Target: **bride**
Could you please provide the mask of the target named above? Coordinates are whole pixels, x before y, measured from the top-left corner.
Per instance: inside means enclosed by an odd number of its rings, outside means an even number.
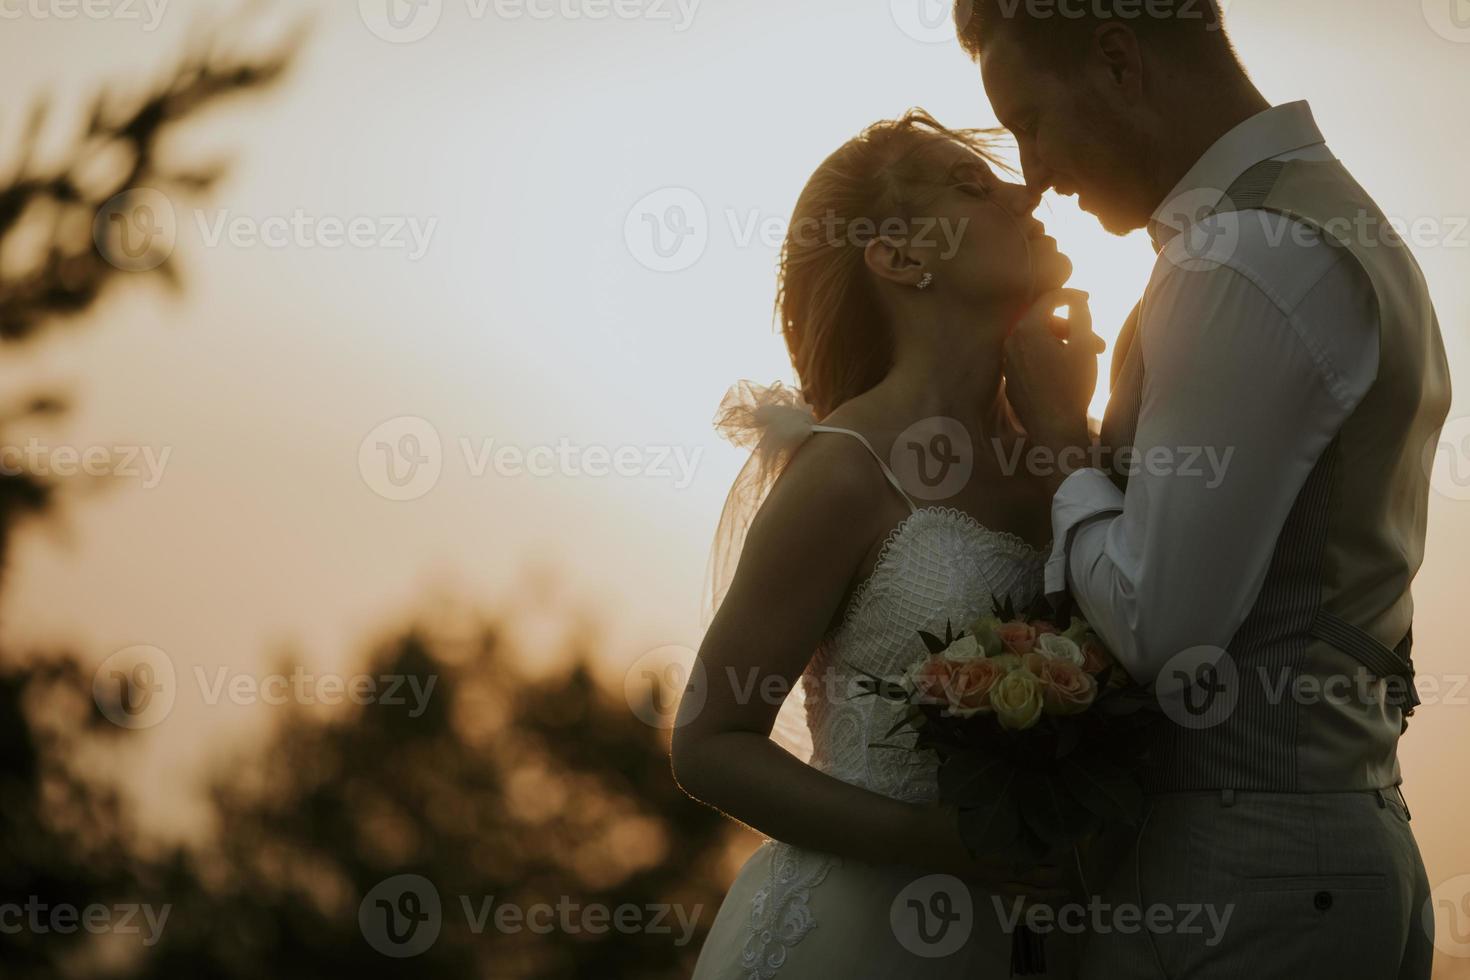
[[[736,386],[723,404],[719,427],[755,453],[731,493],[716,542],[715,612],[677,721],[672,750],[675,775],[686,792],[769,837],[745,864],[718,913],[696,967],[695,980],[809,980],[826,976],[1008,978],[1012,961],[1011,909],[1021,896],[1056,895],[1058,873],[1005,859],[976,860],[961,845],[955,813],[938,806],[935,762],[908,751],[904,735],[890,735],[898,710],[876,698],[853,698],[852,682],[863,674],[896,677],[925,653],[917,630],[958,629],[989,611],[993,595],[1028,605],[1040,590],[1050,534],[1050,496],[1043,473],[1026,473],[1023,437],[1002,384],[1006,337],[1021,317],[1046,317],[1061,338],[1073,330],[1069,377],[1057,377],[1052,396],[1074,416],[1077,445],[1088,442],[1087,413],[1098,369],[1084,294],[1062,289],[1072,267],[1031,213],[1038,201],[1026,188],[999,180],[983,133],[948,130],[919,109],[869,128],[823,162],[802,193],[782,253],[778,309],[801,390]],[[800,685],[812,751],[805,762],[772,738],[783,693]],[[1045,976],[1073,975],[1072,936],[1047,939]]]

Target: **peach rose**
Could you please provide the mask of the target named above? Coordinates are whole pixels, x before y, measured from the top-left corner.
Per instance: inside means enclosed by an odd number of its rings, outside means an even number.
[[[1018,621],[1003,624],[998,628],[997,633],[1006,651],[1013,654],[1022,656],[1031,652],[1034,648],[1037,641],[1037,634],[1035,629],[1028,624]]]
[[[990,698],[993,688],[1008,672],[1005,666],[989,659],[979,659],[963,662],[954,673],[949,695],[949,714],[961,717],[970,717],[990,708]]]
[[[917,703],[933,704],[947,704],[954,685],[954,674],[959,665],[941,656],[934,655],[919,663],[910,673],[909,682],[916,695],[915,699]]]
[[[1059,635],[1061,632],[1056,626],[1049,622],[1042,620],[1038,620],[1032,624],[1039,638],[1046,635]]]
[[[1040,684],[1045,708],[1048,713],[1060,715],[1078,714],[1088,709],[1095,699],[1097,691],[1096,680],[1081,668],[1067,661],[1051,659],[1034,654],[1025,659],[1027,672],[1033,675]]]

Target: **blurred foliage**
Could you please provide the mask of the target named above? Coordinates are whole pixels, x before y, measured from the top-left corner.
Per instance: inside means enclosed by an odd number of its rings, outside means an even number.
[[[164,80],[134,95],[124,85],[105,87],[92,100],[81,130],[60,153],[41,150],[54,112],[44,96],[31,109],[11,157],[0,156],[0,347],[32,340],[61,325],[79,323],[111,285],[150,278],[178,289],[181,278],[172,254],[139,264],[120,252],[121,243],[103,219],[127,214],[142,195],[161,194],[170,201],[207,193],[227,172],[222,161],[204,164],[175,162],[164,141],[212,108],[233,98],[257,94],[280,81],[296,58],[307,34],[303,21],[261,51],[233,40],[248,35],[245,22],[259,13],[259,4],[244,7],[196,41]],[[0,473],[0,571],[15,527],[20,520],[46,512],[54,501],[56,487],[50,478],[11,464]],[[56,392],[26,394],[9,408],[0,407],[0,444],[15,445],[17,433],[44,417],[65,412],[65,400]]]
[[[488,625],[472,643],[433,641],[427,627],[411,632],[381,650],[364,670],[374,677],[435,678],[427,709],[415,719],[411,695],[404,706],[364,705],[323,718],[300,710],[285,722],[267,751],[247,757],[212,787],[219,848],[183,859],[173,868],[166,892],[176,907],[166,935],[137,977],[162,979],[183,976],[306,978],[325,977],[670,978],[687,976],[724,889],[718,874],[731,835],[728,822],[683,797],[669,776],[665,734],[640,722],[620,696],[614,697],[591,675],[586,649],[569,651],[568,666],[548,677],[527,677],[499,628]],[[430,881],[441,902],[441,932],[426,952],[408,959],[392,959],[372,947],[359,924],[360,906],[379,883],[409,873]],[[680,945],[676,916],[672,934],[497,931],[491,906],[681,905],[700,928]]]
[[[687,976],[723,892],[725,859],[739,830],[681,795],[668,771],[666,734],[641,722],[636,710],[593,678],[589,640],[573,641],[557,673],[532,676],[505,623],[480,622],[457,640],[431,620],[372,651],[363,673],[435,682],[420,714],[418,702],[288,710],[267,742],[243,749],[219,769],[208,790],[214,832],[207,847],[165,846],[141,833],[124,805],[123,780],[150,778],[123,763],[128,732],[108,723],[92,696],[92,678],[75,657],[0,649],[0,975],[21,980],[352,977],[658,978]],[[263,55],[243,55],[219,41],[201,44],[162,85],[133,100],[104,93],[96,99],[84,133],[62,159],[43,165],[36,148],[49,112],[44,102],[32,113],[16,160],[0,175],[0,345],[32,340],[61,324],[85,323],[106,287],[133,277],[179,283],[171,257],[149,272],[128,272],[93,231],[95,215],[139,187],[186,195],[207,193],[225,168],[177,166],[165,156],[163,134],[225,97],[258,91],[282,77],[302,41],[294,32]],[[442,903],[438,939],[412,959],[384,955],[358,917],[379,884],[409,873],[430,881]],[[495,908],[677,906],[696,923],[692,936],[670,915],[664,931],[498,930]],[[0,474],[0,568],[20,520],[53,512],[57,488],[39,473]],[[169,912],[157,943],[140,915],[134,932],[55,928],[54,910],[143,905]],[[36,392],[0,409],[0,443],[15,445],[17,431],[67,410],[60,394]],[[39,906],[45,929],[30,926],[28,906]]]

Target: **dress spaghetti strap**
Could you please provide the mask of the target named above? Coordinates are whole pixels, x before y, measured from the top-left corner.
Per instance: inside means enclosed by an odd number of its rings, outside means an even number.
[[[858,440],[870,453],[878,463],[889,483],[901,494],[913,513],[920,510],[904,490],[899,480],[888,465],[863,435],[853,430],[823,425],[812,425],[812,432],[826,432],[846,434]]]

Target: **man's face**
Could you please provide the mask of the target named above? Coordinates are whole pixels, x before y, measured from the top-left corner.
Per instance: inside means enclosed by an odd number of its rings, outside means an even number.
[[[1017,137],[1027,186],[1038,194],[1054,188],[1060,195],[1077,195],[1079,206],[1095,216],[1106,229],[1120,235],[1146,226],[1155,205],[1147,180],[1146,142],[1130,119],[1129,109],[1107,71],[1090,56],[1066,79],[1052,72],[1024,50],[1018,42],[1003,33],[988,43],[981,55],[982,80],[998,120]]]

